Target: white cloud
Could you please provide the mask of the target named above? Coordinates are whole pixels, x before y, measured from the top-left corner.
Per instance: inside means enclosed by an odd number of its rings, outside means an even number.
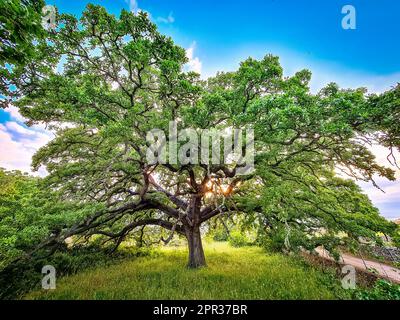
[[[142,12],[147,13],[147,14],[151,19],[151,14],[148,12],[139,8],[138,1],[134,0],[125,0],[125,1],[129,6],[130,11],[136,15],[140,12]]]
[[[396,171],[396,178],[400,179],[400,169],[396,166],[395,161],[399,167],[400,165],[400,152],[396,149],[393,150],[393,154],[394,155],[390,156],[390,150],[387,148],[383,146],[377,145],[373,145],[373,146],[369,148],[376,158],[377,163],[386,167],[388,167]]]
[[[397,181],[390,181],[382,177],[374,177],[375,181],[381,190],[377,188],[370,182],[357,182],[358,184],[369,197],[374,205],[378,207],[382,215],[389,219],[395,219],[400,217],[400,171],[393,163],[393,159],[388,160],[387,157],[390,153],[388,149],[382,146],[374,145],[370,149],[375,156],[378,164],[393,169],[396,173]],[[400,154],[396,150],[394,153],[396,160],[400,160]]]
[[[130,11],[136,14],[139,12],[138,2],[135,0],[126,0],[127,4],[128,3]]]
[[[199,58],[194,56],[194,52],[196,47],[196,42],[193,42],[191,46],[186,50],[186,57],[187,57],[189,61],[187,64],[187,70],[189,71],[193,71],[199,74],[203,73],[202,72],[202,63]]]
[[[35,132],[24,127],[16,122],[12,122],[10,121],[5,123],[5,126],[8,131],[11,131],[18,134],[28,136],[34,136],[35,134]]]
[[[172,12],[170,12],[168,16],[168,17],[164,18],[166,17],[159,17],[157,18],[157,22],[166,23],[166,24],[170,24],[175,22],[175,19]]]
[[[31,173],[31,160],[34,153],[52,139],[51,133],[43,131],[40,127],[25,128],[16,122],[7,122],[5,125],[0,123],[0,166],[8,170],[18,170]],[[46,174],[46,172],[42,167],[38,172],[33,174],[42,176]]]
[[[372,183],[358,182],[358,184],[368,196],[371,200],[374,205],[378,208],[383,216],[389,219],[396,219],[400,218],[400,181],[389,181],[384,178],[376,178],[375,180],[379,186],[383,190],[380,190],[373,186]]]
[[[27,119],[22,116],[19,112],[17,107],[13,106],[12,106],[5,109],[3,110],[9,113],[11,118],[19,122],[25,122]]]
[[[381,181],[377,180],[378,184],[382,186],[383,192],[370,184],[360,183],[364,190],[370,197],[374,204],[379,204],[386,203],[394,201],[400,201],[400,181],[393,182]],[[399,209],[399,216],[400,214],[400,207]]]

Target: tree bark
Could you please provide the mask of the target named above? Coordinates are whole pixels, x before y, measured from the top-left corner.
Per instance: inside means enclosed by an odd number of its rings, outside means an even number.
[[[186,229],[186,235],[188,243],[189,255],[188,264],[188,268],[198,268],[206,266],[206,262],[203,248],[202,243],[201,235],[199,225],[194,227]]]

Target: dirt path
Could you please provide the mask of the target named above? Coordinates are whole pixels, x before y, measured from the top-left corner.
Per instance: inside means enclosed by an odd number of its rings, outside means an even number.
[[[394,267],[390,266],[377,262],[368,260],[364,260],[360,258],[347,254],[342,254],[341,257],[340,264],[351,265],[358,269],[372,271],[367,269],[375,270],[381,276],[389,279],[395,282],[400,284],[400,270]],[[322,257],[329,260],[334,260],[327,251],[322,248],[317,248],[318,254]]]

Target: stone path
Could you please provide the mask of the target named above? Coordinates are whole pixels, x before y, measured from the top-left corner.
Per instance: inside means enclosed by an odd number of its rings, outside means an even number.
[[[363,259],[347,254],[342,254],[340,262],[341,264],[350,265],[354,266],[356,268],[369,271],[373,270],[377,272],[381,276],[389,279],[395,282],[400,284],[400,270],[394,267],[377,262]],[[330,260],[334,260],[329,254],[326,250],[320,247],[316,249],[319,255],[324,258]]]

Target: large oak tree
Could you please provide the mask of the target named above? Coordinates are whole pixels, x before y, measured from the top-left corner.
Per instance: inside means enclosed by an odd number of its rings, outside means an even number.
[[[99,6],[89,5],[79,20],[71,15],[59,15],[57,29],[37,44],[34,57],[12,81],[14,103],[31,123],[45,123],[56,132],[56,138],[38,152],[33,159],[34,169],[45,165],[49,174],[44,181],[48,189],[59,196],[59,201],[76,203],[91,210],[80,211],[73,223],[59,223],[41,247],[55,247],[72,236],[81,236],[87,239],[98,236],[115,242],[116,247],[136,228],[153,225],[165,228],[169,233],[166,243],[175,233],[187,238],[189,250],[189,267],[200,267],[206,265],[201,238],[201,226],[211,219],[219,219],[236,214],[244,216],[243,221],[256,228],[264,235],[277,238],[288,249],[298,247],[314,248],[322,243],[333,248],[346,239],[357,240],[361,237],[374,239],[377,231],[391,233],[393,225],[384,220],[353,181],[337,176],[339,171],[356,179],[372,181],[377,175],[395,180],[394,171],[378,164],[368,147],[375,143],[391,149],[389,160],[395,162],[393,150],[399,147],[400,129],[399,112],[400,86],[380,95],[367,95],[366,89],[342,90],[332,83],[314,95],[309,90],[310,71],[304,70],[285,78],[278,58],[270,55],[261,60],[247,59],[236,72],[222,73],[203,82],[194,72],[185,72],[186,55],[184,50],[167,37],[160,34],[145,13],[134,14],[123,10],[118,19]],[[255,134],[255,171],[246,175],[237,175],[241,163],[219,164],[148,164],[146,134],[155,127],[168,132],[169,122],[176,120],[179,129],[192,128],[199,132],[211,128],[222,130],[229,128],[253,129]]]

